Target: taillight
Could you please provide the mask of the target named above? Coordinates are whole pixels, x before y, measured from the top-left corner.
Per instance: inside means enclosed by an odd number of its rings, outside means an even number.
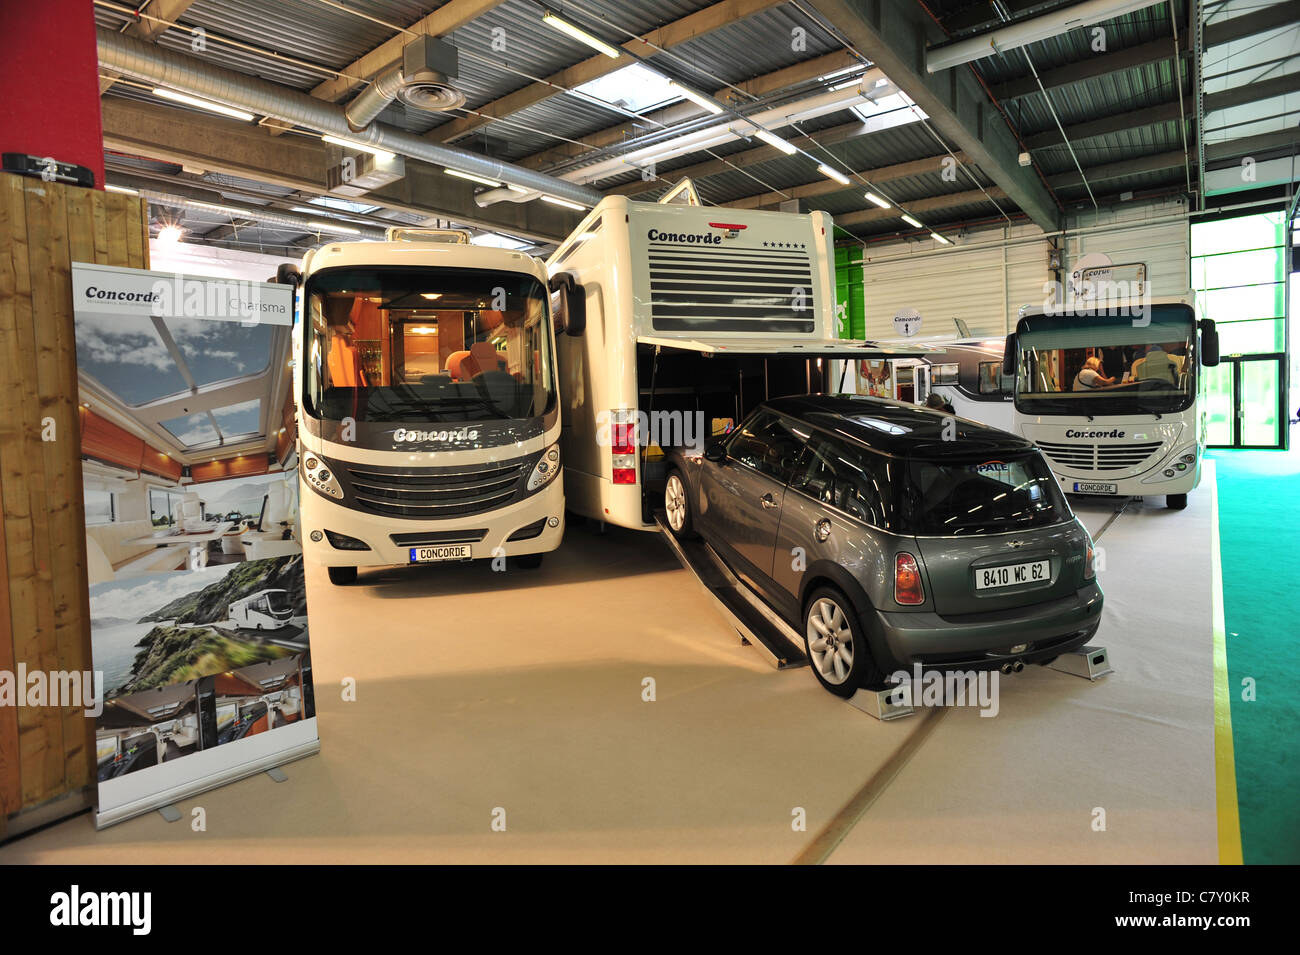
[[[636,451],[636,435],[637,425],[633,422],[611,424],[611,447],[613,455],[634,455]]]
[[[636,465],[638,425],[633,412],[625,411],[615,411],[610,426],[610,443],[613,483],[617,485],[633,485],[637,483]]]
[[[895,578],[895,601],[901,605],[917,605],[924,602],[924,595],[919,567],[915,557],[908,553],[900,553],[896,555]]]
[[[1084,579],[1089,580],[1094,579],[1096,574],[1095,561],[1095,550],[1090,542],[1086,549],[1084,572]]]

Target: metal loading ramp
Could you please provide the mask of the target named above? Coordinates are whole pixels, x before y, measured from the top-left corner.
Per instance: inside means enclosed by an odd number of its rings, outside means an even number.
[[[692,573],[707,593],[713,597],[718,608],[744,642],[755,647],[777,670],[804,666],[808,663],[801,636],[781,619],[726,568],[710,546],[701,539],[679,539],[672,533],[661,510],[656,510],[654,516],[663,538],[685,568]]]

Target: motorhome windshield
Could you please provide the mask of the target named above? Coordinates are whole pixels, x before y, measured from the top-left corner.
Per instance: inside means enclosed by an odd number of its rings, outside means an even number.
[[[1030,316],[1020,321],[1017,334],[1018,352],[1015,405],[1018,411],[1031,414],[1100,415],[1177,412],[1189,407],[1196,393],[1195,327],[1192,310],[1185,305],[1152,306],[1147,320],[1126,315],[1087,313]]]
[[[548,294],[537,278],[521,273],[468,269],[378,267],[327,270],[310,277],[306,287],[305,410],[314,417],[331,421],[475,422],[535,418],[544,415],[556,402],[549,336]]]

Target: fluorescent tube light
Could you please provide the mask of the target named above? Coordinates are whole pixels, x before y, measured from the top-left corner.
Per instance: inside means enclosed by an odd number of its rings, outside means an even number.
[[[322,231],[340,234],[361,234],[360,229],[332,222],[321,220],[313,220],[308,222],[309,226]]]
[[[518,194],[527,194],[533,191],[527,188],[510,183],[506,183],[505,188]]]
[[[542,194],[540,197],[543,201],[563,207],[579,211],[585,211],[586,207],[574,202],[549,195]]]
[[[865,192],[865,198],[874,204],[882,208],[890,208],[890,203],[879,195],[873,192]]]
[[[723,107],[708,97],[674,81],[669,81],[668,86],[680,94],[685,98],[714,114],[720,114],[724,112]]]
[[[932,232],[931,234],[934,239],[942,244],[947,245],[951,244],[950,240],[941,235],[936,232]]]
[[[190,94],[162,87],[154,87],[152,91],[154,95],[176,102],[239,119],[243,121],[251,121],[255,118],[254,114],[240,109],[197,97]]]
[[[912,226],[919,229],[925,227],[919,221],[907,214],[903,214],[902,217],[903,221]]]
[[[369,144],[325,134],[321,136],[321,141],[355,149],[374,155],[378,158],[387,160],[395,157],[395,153]]]
[[[111,192],[129,195],[139,195],[138,190],[131,188],[110,184],[105,184],[105,190]]]
[[[542,19],[547,25],[589,46],[610,58],[619,58],[621,53],[610,45],[578,27],[558,17],[548,11]]]
[[[837,170],[826,164],[818,164],[817,171],[828,178],[841,184],[847,186],[851,185],[849,178],[845,176]]]
[[[501,182],[458,170],[445,167],[444,171],[447,175],[475,182],[492,187],[501,187]]]
[[[784,153],[788,155],[794,155],[797,151],[795,146],[772,133],[763,129],[757,129],[754,135],[758,138],[777,148]]]

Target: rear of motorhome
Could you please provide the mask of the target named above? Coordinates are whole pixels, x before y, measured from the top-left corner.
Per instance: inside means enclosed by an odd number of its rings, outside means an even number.
[[[828,213],[794,214],[703,206],[672,200],[649,204],[614,195],[603,199],[547,262],[561,334],[557,338],[563,418],[562,439],[567,507],[584,517],[629,528],[650,529],[663,478],[663,449],[674,446],[701,447],[709,437],[728,431],[760,402],[770,397],[843,390],[849,362],[888,354],[870,343],[836,339],[832,221]]]

